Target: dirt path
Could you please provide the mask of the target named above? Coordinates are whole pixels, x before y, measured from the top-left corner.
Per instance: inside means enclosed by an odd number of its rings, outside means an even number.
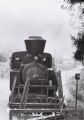
[[[9,83],[7,79],[0,79],[0,120],[9,120],[9,116],[7,108],[8,101],[9,93]]]

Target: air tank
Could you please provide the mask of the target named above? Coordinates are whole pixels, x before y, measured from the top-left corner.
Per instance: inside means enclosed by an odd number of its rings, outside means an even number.
[[[31,36],[26,40],[25,41],[26,48],[28,52],[28,53],[36,56],[39,54],[42,54],[44,51],[46,40],[39,36]]]

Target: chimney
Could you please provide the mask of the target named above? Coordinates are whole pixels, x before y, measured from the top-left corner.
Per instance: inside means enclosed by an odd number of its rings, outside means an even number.
[[[26,40],[25,41],[26,48],[28,52],[28,53],[36,56],[36,55],[41,54],[44,52],[44,51],[46,40],[39,36],[31,36]]]

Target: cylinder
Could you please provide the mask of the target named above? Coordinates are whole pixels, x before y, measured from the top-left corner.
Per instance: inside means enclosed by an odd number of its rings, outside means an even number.
[[[44,50],[45,46],[46,40],[41,37],[37,36],[31,36],[26,40],[25,41],[26,48],[28,52],[28,53],[36,56],[39,54],[42,54]]]

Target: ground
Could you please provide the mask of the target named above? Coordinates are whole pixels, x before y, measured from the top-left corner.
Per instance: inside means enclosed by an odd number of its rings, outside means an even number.
[[[9,120],[8,115],[9,117],[8,110],[8,106],[7,108],[8,103],[9,91],[9,83],[8,79],[0,79],[0,120]]]

